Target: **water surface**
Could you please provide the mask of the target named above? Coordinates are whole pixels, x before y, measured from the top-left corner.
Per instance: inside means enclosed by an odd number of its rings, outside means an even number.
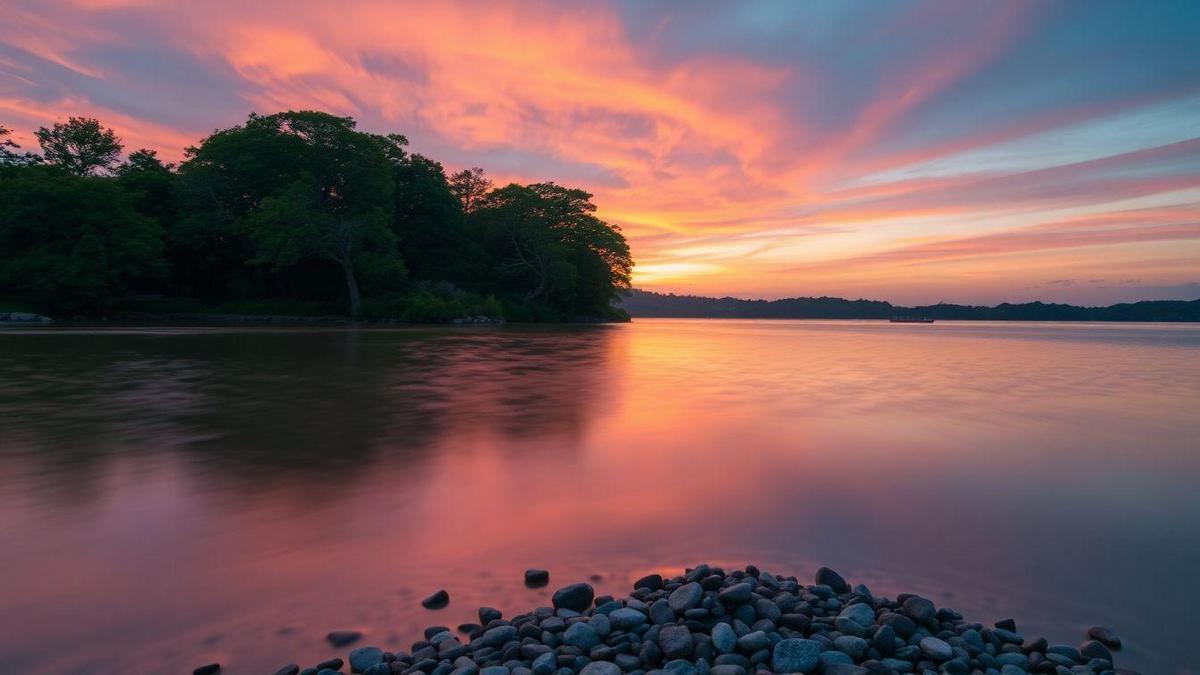
[[[729,566],[754,563],[807,578],[823,563],[880,593],[919,592],[982,621],[1014,616],[1023,632],[1075,644],[1093,623],[1111,624],[1128,643],[1117,662],[1153,673],[1191,673],[1195,608],[1200,605],[1200,327],[1172,325],[763,321],[641,320],[629,325],[546,328],[368,329],[62,328],[0,331],[0,600],[0,654],[11,673],[183,672],[215,660],[237,674],[270,672],[291,660],[310,664],[335,654],[322,640],[328,630],[363,629],[366,643],[404,650],[424,625],[466,622],[481,603],[513,612],[546,603],[553,586],[594,576],[601,592],[624,592],[635,577],[705,561]],[[520,572],[531,565],[552,570],[551,588],[525,589]],[[449,609],[421,610],[420,598],[443,586],[453,596]]]

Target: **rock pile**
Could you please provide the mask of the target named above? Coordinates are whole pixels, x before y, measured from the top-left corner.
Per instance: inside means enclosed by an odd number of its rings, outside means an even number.
[[[1044,638],[1021,635],[1012,619],[998,622],[991,628],[967,621],[957,612],[915,595],[902,594],[894,600],[874,595],[865,585],[851,586],[835,571],[822,567],[811,586],[752,567],[729,571],[701,564],[680,577],[666,578],[656,574],[639,579],[627,598],[595,597],[591,585],[576,582],[554,592],[552,604],[506,619],[494,608],[480,608],[480,623],[459,626],[462,638],[444,627],[430,627],[409,652],[387,652],[375,647],[362,647],[349,653],[350,672],[374,675],[744,675],[768,673],[823,673],[827,675],[958,674],[1016,675],[1020,673],[1131,675],[1133,671],[1114,668],[1111,648],[1118,648],[1121,640],[1107,628],[1092,628],[1090,639],[1078,645],[1050,644]],[[338,675],[343,661],[336,659],[314,668],[284,667],[276,675]]]

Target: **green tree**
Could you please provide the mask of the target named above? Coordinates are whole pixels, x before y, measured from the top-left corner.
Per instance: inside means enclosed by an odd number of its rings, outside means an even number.
[[[131,195],[135,208],[141,213],[158,221],[166,229],[178,219],[180,210],[177,185],[177,177],[174,164],[161,162],[154,150],[142,149],[130,154],[127,161],[116,167],[115,172],[118,183]]]
[[[89,175],[98,170],[109,170],[116,164],[123,146],[113,130],[102,126],[99,121],[93,118],[70,117],[66,123],[55,123],[51,128],[41,127],[35,134],[43,150],[45,160],[77,176]]]
[[[200,202],[207,217],[203,221],[221,224],[227,235],[242,235],[252,251],[248,263],[265,266],[276,272],[313,257],[335,262],[341,269],[351,313],[357,315],[361,306],[363,276],[376,286],[394,285],[404,275],[404,267],[396,251],[396,237],[389,227],[393,208],[392,158],[402,154],[403,137],[374,135],[356,131],[354,119],[310,111],[293,111],[267,116],[251,115],[245,125],[219,131],[187,151],[188,157],[181,168],[187,193]]]
[[[474,220],[495,267],[496,281],[502,289],[523,291],[525,301],[546,303],[568,318],[579,316],[605,317],[611,313],[611,303],[621,291],[629,288],[632,262],[628,245],[618,228],[597,218],[590,194],[583,190],[566,188],[550,182],[524,186],[513,184],[491,191],[478,210]]]
[[[0,187],[0,246],[0,290],[54,309],[103,315],[113,299],[157,283],[165,272],[161,229],[155,221],[136,212],[130,197],[112,179],[72,175],[56,167],[5,168]]]
[[[399,247],[406,266],[414,279],[434,281],[446,280],[461,284],[471,282],[473,269],[479,264],[478,248],[467,231],[464,215],[447,179],[441,164],[418,154],[409,154],[394,164],[394,229],[399,238]]]

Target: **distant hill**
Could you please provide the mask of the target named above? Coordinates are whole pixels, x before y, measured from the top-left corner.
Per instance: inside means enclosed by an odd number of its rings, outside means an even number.
[[[946,304],[912,307],[897,306],[885,301],[823,297],[815,298],[803,297],[774,300],[747,300],[729,297],[719,298],[659,293],[634,289],[618,303],[633,317],[801,319],[884,319],[899,315],[923,316],[935,319],[952,320],[1087,321],[1135,321],[1200,322],[1200,299],[1191,301],[1148,301],[1118,304],[1106,307],[1085,307],[1063,304],[1035,302],[1014,304],[1004,303],[993,307]]]

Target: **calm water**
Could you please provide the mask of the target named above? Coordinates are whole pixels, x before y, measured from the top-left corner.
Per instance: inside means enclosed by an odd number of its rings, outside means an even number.
[[[471,620],[479,603],[514,611],[546,603],[554,585],[598,575],[600,591],[625,591],[633,577],[703,561],[728,565],[755,563],[807,578],[823,563],[883,594],[918,591],[982,621],[1015,616],[1023,632],[1075,644],[1092,623],[1111,624],[1127,641],[1118,663],[1154,673],[1194,673],[1195,612],[1200,600],[1200,327],[1148,325],[714,321],[641,320],[631,325],[545,329],[333,330],[165,329],[0,331],[0,652],[5,673],[184,672],[215,659],[236,674],[269,672],[289,661],[312,663],[335,654],[322,640],[330,629],[361,629],[366,643],[404,649],[424,625]],[[519,579],[529,565],[552,570],[551,589],[525,589]],[[453,596],[449,609],[421,610],[419,599],[442,586]]]

